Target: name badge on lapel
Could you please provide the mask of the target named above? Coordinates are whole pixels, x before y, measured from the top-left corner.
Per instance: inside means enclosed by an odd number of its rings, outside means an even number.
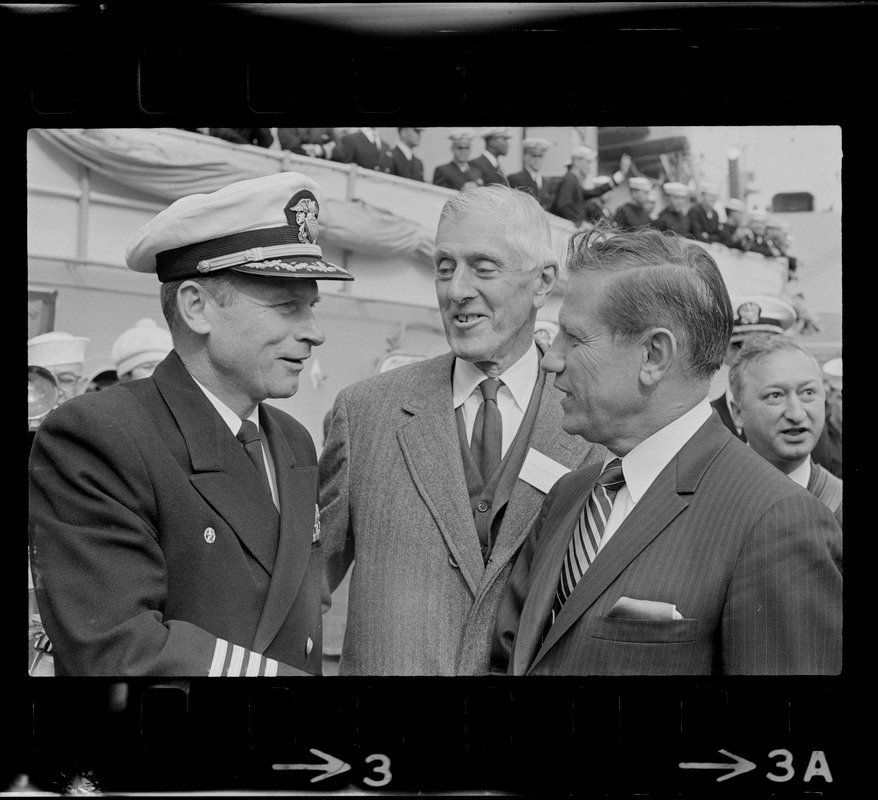
[[[320,538],[320,517],[319,506],[315,503],[315,512],[314,525],[312,539],[312,544],[319,542]]]
[[[564,475],[571,471],[570,469],[533,448],[529,448],[525,461],[518,477],[544,493],[548,493],[554,484]]]

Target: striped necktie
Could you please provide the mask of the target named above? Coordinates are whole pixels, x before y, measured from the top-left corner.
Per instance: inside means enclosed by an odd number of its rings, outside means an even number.
[[[475,419],[471,444],[471,452],[485,484],[488,483],[502,460],[502,417],[496,402],[497,393],[502,384],[502,380],[489,378],[482,381],[479,385],[483,398]]]
[[[586,502],[570,541],[562,567],[560,578],[552,611],[552,622],[597,554],[602,536],[617,492],[625,483],[621,460],[616,458],[608,463],[599,477]]]

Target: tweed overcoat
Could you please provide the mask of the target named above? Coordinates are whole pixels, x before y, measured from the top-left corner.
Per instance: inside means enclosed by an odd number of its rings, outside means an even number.
[[[565,475],[555,484],[517,561],[498,614],[493,667],[515,675],[546,674],[581,675],[837,674],[842,664],[842,533],[827,506],[735,438],[714,413],[664,468],[589,567],[546,632],[564,556],[576,521],[601,469],[592,465]],[[660,619],[610,613],[621,597],[674,604],[682,619]]]
[[[286,413],[262,404],[259,423],[271,449],[277,480],[281,520],[268,492],[236,438],[172,351],[150,377],[74,398],[52,411],[36,434],[30,460],[30,544],[36,594],[43,624],[54,648],[56,674],[128,676],[218,676],[320,674],[322,656],[321,578],[322,564],[317,519],[317,471],[314,444],[305,428]],[[264,535],[271,525],[280,538]]]
[[[465,478],[452,399],[451,383],[453,356],[449,354],[393,370],[345,388],[336,399],[326,445],[320,459],[321,511],[325,561],[330,590],[336,588],[353,562],[347,625],[339,674],[398,675],[445,675],[485,673],[488,669],[490,644],[498,601],[516,555],[546,495],[519,478],[512,493],[488,563],[483,563]],[[569,468],[603,459],[605,450],[561,431],[560,395],[547,377],[529,446]]]

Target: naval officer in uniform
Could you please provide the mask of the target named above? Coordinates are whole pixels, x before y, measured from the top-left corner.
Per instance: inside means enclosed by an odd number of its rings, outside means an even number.
[[[312,350],[325,340],[314,314],[319,279],[352,280],[350,273],[324,260],[317,239],[321,191],[314,181],[298,173],[286,172],[179,199],[140,230],[126,251],[127,266],[140,273],[155,273],[161,283],[161,303],[175,346],[149,377],[74,398],[52,412],[37,432],[29,463],[30,493],[29,541],[37,603],[54,650],[56,675],[124,676],[277,676],[321,673],[321,551],[315,446],[302,424],[264,401],[293,395]]]

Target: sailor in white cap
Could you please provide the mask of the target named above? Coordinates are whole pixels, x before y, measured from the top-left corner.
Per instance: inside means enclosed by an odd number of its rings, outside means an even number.
[[[843,451],[842,444],[843,416],[842,411],[843,391],[842,358],[838,357],[826,361],[821,368],[826,389],[826,422],[822,433],[811,455],[813,460],[838,478],[843,478]]]
[[[743,226],[746,207],[743,201],[737,198],[729,198],[724,203],[726,218],[720,229],[720,242],[728,247],[740,249],[741,243],[746,235],[746,230]]]
[[[509,185],[513,188],[527,191],[539,201],[541,206],[546,209],[550,203],[550,197],[547,191],[542,171],[543,160],[546,153],[553,146],[551,141],[540,137],[528,137],[523,140],[522,149],[523,169],[519,172],[511,174],[508,179]]]
[[[781,335],[791,329],[797,318],[795,309],[783,300],[772,296],[750,296],[742,298],[732,298],[734,317],[733,331],[726,352],[724,365],[727,369],[732,365],[741,347],[748,337],[754,334]],[[724,423],[736,435],[746,442],[746,436],[735,423],[731,411],[731,404],[734,398],[730,387],[711,403]]]
[[[507,155],[509,148],[509,141],[513,136],[506,127],[489,127],[480,132],[484,142],[484,149],[478,157],[470,161],[470,167],[477,169],[480,172],[484,186],[496,183],[509,184],[499,161],[499,157]]]
[[[591,167],[598,157],[596,151],[586,146],[579,146],[572,149],[567,173],[561,178],[551,209],[551,213],[569,220],[579,227],[586,221],[586,204],[588,200],[605,194],[624,181],[631,167],[631,158],[625,154],[621,157],[619,169],[606,181],[589,184]]]
[[[297,172],[284,172],[178,200],[138,231],[125,254],[130,269],[156,275],[161,283],[161,303],[175,346],[150,376],[75,398],[52,413],[38,430],[30,457],[30,543],[38,605],[54,650],[56,671],[62,675],[244,676],[321,673],[321,559],[315,447],[307,429],[289,415],[264,401],[292,396],[313,348],[325,340],[314,313],[320,279],[351,280],[350,273],[324,259],[318,240],[322,192],[313,180]]]
[[[622,229],[636,228],[648,225],[652,222],[649,206],[650,193],[653,187],[651,182],[648,178],[641,176],[633,176],[628,179],[628,184],[631,200],[625,203],[616,210],[613,216],[613,226]]]
[[[149,377],[157,366],[173,348],[173,342],[170,333],[149,317],[140,320],[131,328],[123,332],[114,342],[111,348],[111,355],[119,381]]]
[[[653,224],[655,228],[661,231],[669,231],[681,236],[692,238],[691,222],[688,215],[689,205],[689,189],[684,183],[671,181],[664,183],[662,187],[668,203],[657,216]]]
[[[775,258],[781,255],[781,251],[776,247],[768,233],[768,213],[761,209],[754,209],[747,216],[747,231],[741,242],[742,249],[748,252],[759,253],[767,257]]]
[[[90,339],[61,331],[53,331],[38,335],[28,340],[28,366],[41,368],[48,371],[54,379],[58,391],[56,404],[61,404],[85,390],[83,375],[85,351]]]
[[[474,134],[470,129],[454,129],[449,136],[452,158],[451,162],[436,166],[433,177],[433,184],[439,186],[460,191],[474,186],[483,185],[481,173],[478,169],[471,167],[469,162]]]
[[[700,186],[700,200],[690,208],[688,214],[693,237],[698,241],[704,243],[713,243],[720,242],[720,223],[719,216],[715,207],[719,196],[719,186],[716,182],[703,181]]]

